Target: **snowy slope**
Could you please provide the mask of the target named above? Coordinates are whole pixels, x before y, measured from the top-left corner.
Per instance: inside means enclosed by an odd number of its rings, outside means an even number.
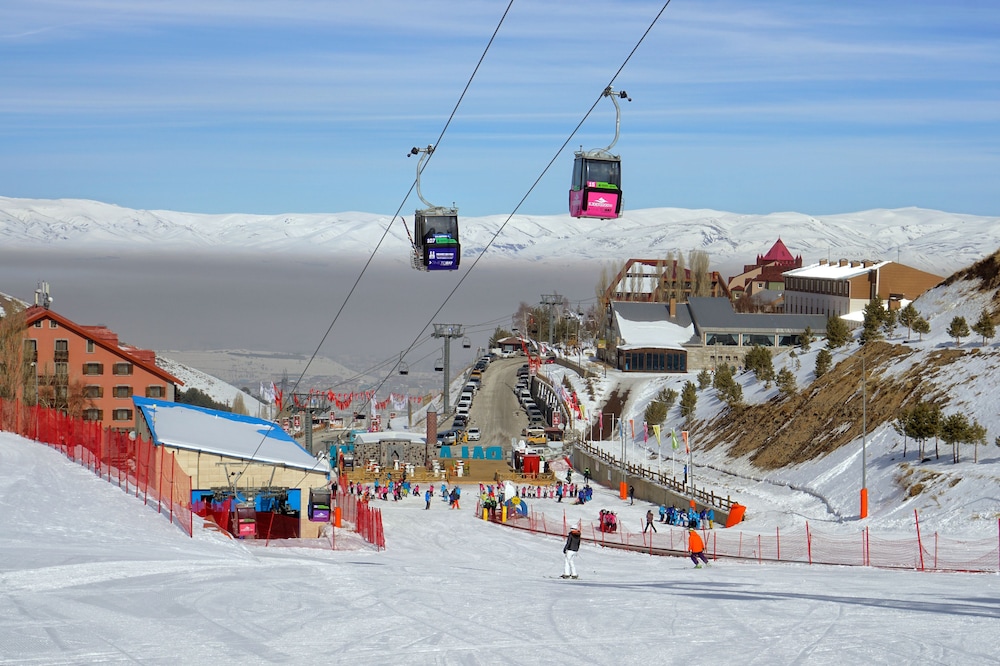
[[[731,275],[757,255],[765,253],[779,236],[809,263],[824,258],[877,258],[894,260],[944,276],[987,255],[1000,246],[1000,218],[958,214],[915,208],[870,211],[820,216],[792,212],[752,215],[706,210],[661,208],[626,211],[622,218],[598,223],[562,215],[516,215],[507,222],[507,214],[462,219],[463,257],[472,258],[489,246],[489,256],[531,262],[606,260],[634,257],[661,257],[672,251],[704,250],[710,254],[713,268]],[[89,247],[95,250],[220,251],[262,252],[313,256],[368,257],[388,225],[390,230],[380,253],[404,262],[409,241],[398,219],[390,226],[390,216],[358,212],[270,215],[235,214],[209,215],[167,211],[134,210],[96,201],[67,199],[43,200],[0,197],[0,239],[6,247],[42,247],[79,253]]]
[[[179,389],[185,391],[195,388],[206,394],[216,402],[232,406],[237,395],[241,395],[249,415],[256,416],[266,414],[266,406],[260,401],[240,389],[229,384],[209,374],[164,357],[157,354],[157,366],[173,375],[185,383]],[[253,390],[259,387],[249,387]]]
[[[383,512],[388,550],[377,553],[348,540],[346,552],[296,547],[263,548],[198,528],[190,539],[151,508],[44,446],[4,433],[0,437],[0,612],[0,664],[67,664],[112,663],[194,664],[337,663],[480,664],[805,664],[994,663],[1000,647],[997,576],[720,561],[710,568],[695,571],[687,559],[656,557],[583,545],[578,559],[579,581],[560,581],[562,540],[511,530],[475,519],[471,508],[451,512],[439,500],[426,512],[420,499],[375,503]],[[599,488],[593,506],[582,508],[548,502],[546,511],[571,521],[622,504],[610,493]],[[38,502],[38,487],[60,489],[57,503]],[[647,507],[622,507],[630,524]]]
[[[915,333],[908,342],[903,327],[888,342],[905,346],[912,354],[871,376],[871,393],[877,393],[881,378],[889,379],[914,367],[920,371],[924,394],[935,397],[945,415],[961,411],[987,428],[987,445],[978,447],[978,464],[972,445],[962,445],[961,462],[953,465],[950,447],[940,444],[940,458],[934,457],[932,440],[922,462],[917,461],[916,444],[910,440],[905,460],[902,439],[887,423],[868,432],[864,442],[867,452],[866,483],[869,490],[870,516],[864,521],[858,521],[862,470],[862,437],[828,454],[802,464],[766,471],[752,464],[747,457],[731,458],[726,446],[705,450],[700,441],[710,434],[696,430],[691,433],[695,478],[705,485],[750,507],[747,528],[765,531],[815,522],[852,531],[862,524],[886,531],[914,534],[916,509],[925,529],[960,538],[996,538],[1000,522],[1000,388],[1000,343],[995,339],[983,345],[979,335],[964,339],[960,349],[966,353],[941,369],[932,369],[928,356],[957,347],[945,331],[954,316],[963,316],[971,326],[991,303],[992,292],[979,292],[975,282],[962,281],[932,289],[913,303],[932,328],[921,342]],[[671,376],[610,372],[596,381],[596,399],[590,399],[585,385],[573,372],[569,375],[589,414],[595,412],[613,390],[631,391],[623,417],[636,423],[636,437],[626,434],[628,460],[670,471],[672,452],[667,438],[659,447],[651,434],[645,441],[642,429],[644,409],[663,387],[681,391],[687,381],[697,383],[695,374]],[[775,356],[775,373],[785,367],[794,373],[799,390],[809,390],[821,344],[813,344],[810,351]],[[750,406],[780,399],[777,387],[758,381],[750,371],[737,375],[746,402]],[[725,407],[711,388],[698,391],[696,422],[710,423]],[[859,363],[857,343],[833,352],[834,363]],[[669,411],[663,430],[683,429],[678,405]],[[557,384],[568,371],[559,367],[543,366]],[[621,441],[603,442],[607,452],[620,457]],[[674,470],[681,476],[684,462],[683,449],[673,459]],[[919,480],[925,488],[911,497],[910,488]],[[783,499],[774,501],[776,491]]]

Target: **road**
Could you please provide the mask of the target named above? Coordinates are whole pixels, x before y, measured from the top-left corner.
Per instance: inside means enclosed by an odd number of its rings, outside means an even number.
[[[527,427],[527,415],[521,407],[514,393],[514,388],[517,382],[517,369],[526,363],[526,359],[521,357],[505,359],[497,359],[490,363],[483,375],[480,389],[474,399],[470,412],[470,426],[477,426],[482,433],[481,446],[504,446],[505,453],[509,452],[512,437],[519,437],[523,429]]]

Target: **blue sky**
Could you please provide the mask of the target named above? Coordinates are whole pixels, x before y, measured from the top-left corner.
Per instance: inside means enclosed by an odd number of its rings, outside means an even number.
[[[504,10],[508,0],[334,1],[288,0],[4,0],[0,16],[0,196],[96,199],[135,208],[254,213],[362,211],[391,214],[403,203],[417,167],[407,150],[435,142]],[[994,1],[846,0],[835,2],[673,0],[614,84],[634,99],[623,104],[620,142],[626,208],[678,207],[761,213],[789,210],[818,214],[910,206],[993,215],[1000,213],[1000,6]],[[463,216],[511,212],[599,96],[660,9],[659,0],[517,0],[422,179],[423,194],[434,205],[458,205]],[[605,147],[614,135],[613,105],[603,99],[519,211],[526,214],[565,213],[573,149]],[[407,216],[421,204],[412,194],[402,207]]]

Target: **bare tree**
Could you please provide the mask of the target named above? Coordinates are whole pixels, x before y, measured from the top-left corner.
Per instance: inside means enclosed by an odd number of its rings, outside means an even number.
[[[692,277],[692,296],[709,296],[711,292],[710,261],[708,253],[701,250],[691,250],[688,256]]]

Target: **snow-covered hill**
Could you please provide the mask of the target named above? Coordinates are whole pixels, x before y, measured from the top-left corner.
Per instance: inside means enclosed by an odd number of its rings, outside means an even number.
[[[232,406],[237,396],[241,396],[249,416],[267,417],[266,405],[256,398],[216,377],[157,354],[156,360],[157,366],[170,373],[185,383],[178,389],[185,391],[193,389],[197,389],[207,395],[216,402]],[[249,387],[253,390],[259,387]]]
[[[784,400],[775,384],[758,381],[751,371],[737,375],[747,407],[746,417],[735,419],[734,434],[712,449],[707,444],[719,438],[720,417],[729,410],[711,387],[699,391],[691,437],[695,478],[702,484],[750,506],[748,529],[800,526],[805,520],[853,529],[862,524],[893,532],[914,530],[916,509],[926,530],[958,537],[997,537],[1000,509],[1000,342],[973,334],[958,344],[946,332],[953,318],[962,316],[971,327],[983,312],[998,313],[997,276],[985,284],[974,275],[930,290],[913,303],[932,328],[922,339],[900,327],[886,342],[899,347],[897,358],[880,363],[869,360],[867,392],[861,391],[861,348],[856,342],[833,352],[834,373],[849,386],[837,427],[856,434],[840,447],[803,462],[772,468],[753,462],[756,453],[778,444],[776,435],[784,429],[808,431],[815,427],[824,395],[815,379],[816,355],[826,346],[818,342],[808,351],[778,354],[774,359],[775,373],[786,367],[794,374],[802,401],[795,413],[783,414],[778,409]],[[672,454],[668,437],[659,447],[652,434],[644,436],[642,425],[646,406],[665,387],[680,392],[687,381],[698,383],[694,374],[675,376],[610,372],[596,381],[595,399],[589,399],[586,384],[571,376],[588,412],[594,414],[612,391],[629,392],[623,419],[634,422],[635,436],[626,433],[628,459],[655,468],[683,470],[684,456]],[[985,445],[960,445],[960,463],[953,464],[951,447],[940,443],[935,456],[935,441],[925,443],[923,460],[918,457],[916,442],[905,443],[892,427],[893,415],[877,420],[881,405],[896,390],[910,391],[906,408],[919,398],[933,401],[945,414],[964,413],[987,429]],[[858,519],[863,474],[869,491],[870,517],[861,524]],[[684,429],[679,405],[672,407],[663,426],[665,432]],[[763,442],[751,452],[735,456],[732,451],[749,439]],[[621,456],[621,441],[603,443],[610,455]],[[544,366],[558,384],[566,371],[558,367]],[[785,499],[775,503],[775,489],[783,489]],[[867,450],[866,465],[862,467],[862,449]]]
[[[478,256],[488,245],[491,257],[531,262],[570,260],[618,260],[634,257],[661,257],[672,251],[702,250],[709,253],[714,269],[730,274],[768,250],[778,236],[808,263],[824,258],[866,258],[895,260],[932,273],[947,275],[989,254],[1000,245],[1000,219],[915,208],[876,210],[820,216],[791,212],[751,215],[719,211],[660,208],[628,211],[618,220],[596,222],[562,215],[516,215],[507,222],[506,214],[461,219],[463,258]],[[135,210],[90,200],[41,200],[0,197],[0,239],[6,247],[40,247],[80,253],[87,248],[118,251],[155,248],[159,252],[263,252],[313,256],[368,257],[388,225],[390,230],[380,252],[399,263],[407,262],[408,235],[398,219],[390,226],[390,216],[362,212],[268,215],[236,214],[210,215],[168,211]]]

